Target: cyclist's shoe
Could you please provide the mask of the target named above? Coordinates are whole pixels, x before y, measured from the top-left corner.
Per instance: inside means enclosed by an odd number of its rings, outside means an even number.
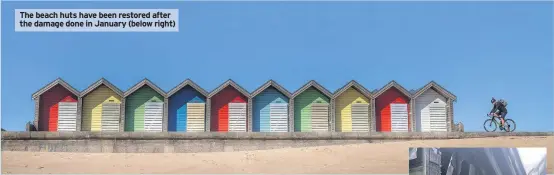
[[[503,126],[500,126],[499,129],[501,130],[505,130]]]

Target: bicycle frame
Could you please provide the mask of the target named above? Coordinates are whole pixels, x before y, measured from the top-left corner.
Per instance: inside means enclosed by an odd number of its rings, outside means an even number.
[[[493,115],[488,115],[488,117],[490,117],[493,122],[497,124],[497,126],[503,126],[500,118]]]

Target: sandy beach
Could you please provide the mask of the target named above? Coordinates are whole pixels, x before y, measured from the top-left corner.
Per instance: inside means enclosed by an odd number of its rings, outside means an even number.
[[[554,137],[506,137],[445,140],[425,140],[394,142],[347,145],[325,146],[315,147],[235,152],[189,153],[151,153],[147,154],[133,153],[83,153],[39,152],[2,152],[2,173],[46,174],[51,173],[83,173],[92,174],[125,173],[135,174],[144,173],[164,174],[207,173],[268,173],[272,174],[279,173],[323,173],[327,174],[340,173],[385,173],[395,173],[399,174],[408,172],[407,156],[409,147],[548,147],[548,152],[552,152],[554,148]],[[554,156],[548,156],[547,165],[548,173],[554,173]]]

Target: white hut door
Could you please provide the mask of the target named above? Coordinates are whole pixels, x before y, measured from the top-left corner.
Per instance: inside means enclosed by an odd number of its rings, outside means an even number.
[[[408,132],[408,105],[406,104],[392,103],[391,105],[390,103],[391,113],[391,131],[394,132]]]
[[[415,99],[416,125],[417,131],[425,132],[438,131],[446,131],[446,101],[445,97],[441,95],[433,89],[428,89],[418,97]]]
[[[288,109],[288,104],[286,103],[270,103],[270,132],[287,132],[288,130],[288,117],[287,113]]]
[[[76,121],[77,117],[77,102],[59,102],[58,105],[58,131],[76,131],[77,123]]]
[[[329,119],[329,105],[327,104],[319,103],[315,103],[311,105],[312,109],[311,113],[312,117],[312,131],[325,132],[329,131],[328,127],[329,125],[328,121]]]
[[[107,102],[102,104],[101,125],[101,130],[104,131],[113,131],[117,132],[119,131],[120,117],[120,103]]]
[[[205,130],[205,103],[187,103],[187,132],[204,132]]]
[[[429,111],[430,127],[430,131],[442,131],[446,132],[447,130],[447,125],[446,120],[447,122],[446,115],[446,104],[445,102],[440,100],[441,99],[437,99],[428,105]]]
[[[231,132],[246,132],[247,127],[246,126],[246,118],[247,112],[246,114],[247,104],[245,103],[229,103],[229,126],[228,131]]]
[[[352,104],[351,108],[352,124],[352,131],[355,132],[369,132],[369,105],[367,104],[359,104],[355,103],[357,104]]]
[[[147,131],[156,132],[160,132],[162,131],[162,127],[163,111],[164,103],[162,102],[146,102],[145,104],[144,125],[144,130]]]

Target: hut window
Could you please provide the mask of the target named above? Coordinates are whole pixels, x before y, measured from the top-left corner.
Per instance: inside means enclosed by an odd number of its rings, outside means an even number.
[[[434,101],[433,103],[440,103],[438,101]]]
[[[114,100],[107,100],[110,102],[114,102]]]
[[[361,101],[356,101],[356,103],[361,103]]]

